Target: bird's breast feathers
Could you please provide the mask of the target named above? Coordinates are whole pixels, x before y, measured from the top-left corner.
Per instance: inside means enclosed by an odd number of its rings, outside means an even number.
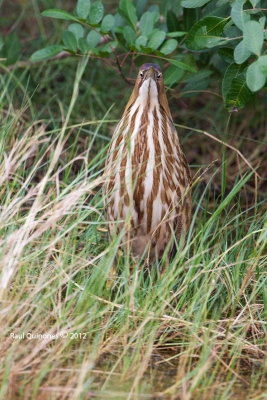
[[[186,189],[190,182],[190,173],[186,159],[181,149],[177,133],[173,124],[159,67],[155,68],[146,63],[140,71],[135,87],[124,112],[123,116],[115,130],[108,154],[105,171],[107,177],[107,181],[105,193],[106,197],[107,215],[110,221],[121,221],[118,225],[113,224],[111,230],[116,226],[123,226],[123,221],[130,221],[131,231],[131,238],[148,238],[158,243],[158,251],[163,249],[171,235],[172,230],[180,231],[181,225],[186,226],[190,223],[191,203],[189,195],[184,202],[184,196]],[[134,247],[139,246],[142,241],[138,240]]]

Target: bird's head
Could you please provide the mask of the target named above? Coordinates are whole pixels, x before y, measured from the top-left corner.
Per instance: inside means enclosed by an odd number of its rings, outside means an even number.
[[[140,67],[133,92],[126,107],[125,112],[133,105],[138,98],[140,99],[144,106],[148,103],[153,104],[158,101],[158,102],[163,108],[170,119],[172,119],[165,91],[163,78],[160,66],[158,64],[150,63],[145,63]]]
[[[141,65],[138,75],[136,83],[140,88],[144,83],[145,81],[150,79],[156,83],[157,84],[163,83],[163,80],[160,66],[157,64],[149,63],[148,63]]]

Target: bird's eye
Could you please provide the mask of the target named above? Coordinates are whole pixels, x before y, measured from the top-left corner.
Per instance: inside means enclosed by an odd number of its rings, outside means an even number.
[[[157,76],[157,78],[158,80],[161,76],[160,72]]]
[[[140,72],[140,76],[142,79],[144,75],[143,72]]]

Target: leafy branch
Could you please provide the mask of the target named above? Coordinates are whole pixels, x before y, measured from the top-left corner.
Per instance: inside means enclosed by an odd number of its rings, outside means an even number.
[[[244,7],[248,2],[241,0],[231,2],[224,0],[217,2],[206,0],[183,0],[178,4],[173,0],[166,5],[162,4],[161,9],[156,5],[146,7],[146,0],[120,0],[116,15],[105,14],[104,6],[101,1],[79,0],[72,14],[62,9],[50,9],[43,11],[42,16],[68,21],[69,25],[62,35],[61,43],[50,45],[36,51],[31,57],[31,62],[40,62],[67,53],[75,56],[88,55],[105,60],[118,72],[127,83],[131,82],[123,73],[122,66],[127,58],[131,57],[133,63],[139,64],[141,56],[157,58],[158,62],[169,66],[165,74],[166,85],[171,87],[184,82],[184,95],[194,95],[208,88],[212,80],[216,79],[222,83],[222,94],[225,106],[229,111],[243,108],[250,100],[254,93],[266,87],[267,69],[266,38],[266,9],[261,8],[258,0],[250,0],[252,8]],[[6,65],[11,65],[19,54],[19,42],[6,36],[5,40],[0,36],[0,57],[6,58]]]

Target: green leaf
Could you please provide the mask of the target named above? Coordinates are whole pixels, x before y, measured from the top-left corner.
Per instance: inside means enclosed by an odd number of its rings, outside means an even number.
[[[245,65],[239,65],[232,63],[227,69],[224,76],[222,84],[222,92],[226,108],[230,110],[234,108],[238,108],[239,109],[243,107],[247,104],[251,97],[251,93],[249,89],[246,84],[246,77],[244,73]]]
[[[122,17],[124,17],[132,26],[134,30],[137,22],[137,16],[135,7],[133,3],[129,0],[120,0],[118,11]]]
[[[181,79],[184,74],[184,71],[181,69],[173,65],[171,65],[167,70],[164,77],[164,81],[165,85],[170,86],[174,85],[176,83]]]
[[[181,3],[182,7],[187,8],[195,8],[200,7],[204,5],[210,1],[211,0],[182,0]]]
[[[77,49],[77,40],[74,34],[70,31],[64,31],[63,34],[63,42],[66,48],[71,51],[75,53],[76,53]]]
[[[262,17],[259,19],[259,22],[263,30],[265,28],[266,18],[266,16]]]
[[[205,7],[203,11],[203,17],[211,16],[224,17],[228,16],[230,13],[230,7],[229,0],[227,3],[229,4],[223,4],[219,1],[215,0],[211,0]]]
[[[234,52],[234,59],[236,63],[237,64],[241,64],[246,61],[251,54],[251,53],[244,44],[244,40],[241,40],[239,44],[235,47]]]
[[[200,9],[201,8],[190,9],[186,8],[184,9],[183,10],[183,21],[184,29],[185,31],[189,31],[194,24],[201,18]]]
[[[180,27],[179,21],[176,15],[172,10],[168,10],[167,15],[166,21],[168,30],[170,32],[179,31]]]
[[[21,44],[17,34],[14,32],[7,34],[4,41],[3,51],[2,49],[3,58],[6,58],[5,64],[7,65],[11,65],[15,63],[18,59],[20,57],[21,51]]]
[[[157,48],[161,45],[164,40],[166,36],[166,34],[165,32],[160,30],[156,30],[152,35],[148,43],[148,47],[154,50],[159,49]]]
[[[178,44],[177,40],[173,39],[170,39],[166,41],[165,42],[160,49],[160,52],[166,55],[167,55],[173,52],[176,48]]]
[[[188,78],[183,81],[188,83],[183,87],[183,92],[192,92],[190,93],[183,93],[182,97],[189,97],[198,95],[200,93],[196,90],[202,91],[200,90],[204,90],[208,87],[209,83],[209,77],[212,73],[212,71],[208,70],[202,70],[192,75]]]
[[[225,39],[221,36],[225,25],[228,22],[225,18],[215,17],[206,17],[202,19],[193,25],[189,32],[187,37],[186,42],[187,47],[193,50],[200,50],[200,49],[213,47],[225,43]]]
[[[186,34],[188,33],[186,32],[181,31],[177,31],[175,32],[168,32],[167,35],[169,37],[173,37],[171,38],[176,37],[181,37],[185,35]]]
[[[74,24],[69,25],[68,30],[69,31],[73,33],[77,40],[82,37],[84,36],[84,29],[82,25],[77,23],[72,23]]]
[[[110,46],[114,48],[116,48],[118,46],[119,42],[116,40],[109,42]]]
[[[187,82],[191,84],[196,84],[200,81],[207,79],[212,73],[212,71],[210,70],[200,70],[202,71],[198,71],[193,75],[192,75],[188,78],[185,79],[184,82]]]
[[[136,46],[138,50],[142,50],[142,47],[145,47],[147,44],[148,39],[146,38],[148,37],[142,35],[138,37],[135,43]]]
[[[223,47],[218,50],[218,53],[226,63],[230,64],[233,63],[234,59],[233,58],[233,50],[227,47]]]
[[[89,15],[88,20],[89,24],[94,25],[96,25],[100,23],[103,17],[104,13],[104,7],[101,1],[95,1],[91,6]]]
[[[257,60],[248,67],[246,74],[246,81],[249,88],[252,92],[255,92],[259,90],[264,86],[266,79],[266,77],[262,71]]]
[[[101,35],[97,32],[93,30],[88,34],[86,39],[90,49],[95,48],[98,44],[101,38]]]
[[[99,48],[101,56],[104,53],[110,53],[112,52],[112,48],[115,49],[117,47],[118,43],[118,41],[112,41],[108,43],[106,43],[100,47]]]
[[[254,21],[248,21],[244,27],[243,34],[243,38],[246,48],[256,55],[260,56],[263,43],[264,39],[264,36],[263,31],[261,26],[258,22]]]
[[[76,9],[77,11],[78,16],[83,19],[86,20],[89,14],[90,8],[90,0],[78,0]]]
[[[63,10],[59,9],[49,9],[44,11],[40,14],[46,17],[54,18],[58,19],[69,20],[73,20],[78,22],[77,18],[73,16],[69,13]]]
[[[63,46],[61,45],[52,45],[39,50],[33,53],[30,58],[32,62],[38,62],[46,60],[56,55],[62,51],[63,50]]]
[[[85,38],[81,38],[78,40],[78,44],[79,48],[80,49],[82,54],[87,54],[90,49],[90,45],[89,44]]]
[[[146,5],[147,1],[145,0],[134,0],[134,4],[136,8],[136,13],[137,11],[138,18],[140,18],[144,12]]]
[[[154,13],[149,11],[146,11],[142,16],[140,20],[140,24],[139,29],[142,34],[142,35],[146,36],[150,34],[153,30],[154,22]]]
[[[180,61],[173,59],[171,59],[163,57],[161,58],[167,61],[178,68],[184,70],[196,73],[196,69],[191,66]]]
[[[118,13],[116,13],[114,17],[115,21],[115,29],[119,28],[117,29],[119,29],[123,27],[124,25],[125,27],[125,18],[124,18]]]
[[[205,29],[203,33],[203,35],[198,35],[200,36],[196,37],[196,44],[201,48],[210,48],[223,45],[227,43],[228,42],[224,39],[223,38],[210,35],[207,35]]]
[[[160,15],[159,6],[157,5],[153,5],[149,7],[148,11],[152,12],[154,16],[154,24],[158,23],[160,19]]]
[[[235,78],[232,80],[230,89],[227,94],[225,102],[225,105],[227,109],[231,110],[236,108],[239,109],[243,108],[249,101],[251,97],[251,93],[249,89],[246,84],[246,80],[244,75],[239,75],[239,76]]]
[[[231,17],[236,26],[243,31],[243,29],[245,25],[250,19],[250,15],[247,13],[243,11],[243,6],[246,0],[236,0],[232,5],[231,13]]]
[[[267,75],[267,55],[262,55],[264,56],[259,57],[257,61],[257,62],[259,66],[259,67],[266,77]]]
[[[237,77],[241,74],[242,74],[245,67],[244,65],[238,65],[234,63],[230,64],[228,68],[227,68],[223,78],[222,85],[222,93],[224,101],[226,100],[226,96],[231,87],[231,86],[233,79]]]
[[[181,97],[191,97],[199,95],[201,91],[204,91],[209,85],[210,80],[207,77],[206,79],[195,81],[197,82],[190,82],[184,86],[183,90],[180,93]]]
[[[236,27],[236,26],[232,24],[232,21],[229,21],[224,27],[223,32],[224,36],[225,36],[229,39],[234,39],[232,38],[240,37],[240,29]]]
[[[103,44],[102,46],[98,48],[99,52],[100,57],[101,56],[105,56],[104,57],[106,56],[112,52],[112,48],[116,48],[118,43],[117,41],[111,41],[111,42]]]
[[[135,43],[136,39],[136,35],[134,30],[129,26],[125,26],[123,29],[123,35],[126,41],[129,45],[133,45]]]
[[[228,1],[230,0],[219,0],[216,2],[216,6],[219,7],[220,7],[230,2]]]
[[[255,8],[257,5],[261,0],[250,0],[250,2],[253,8]]]
[[[113,15],[109,14],[107,15],[106,15],[102,21],[101,26],[101,31],[105,33],[109,32],[110,31],[114,28],[115,23],[115,19]]]

